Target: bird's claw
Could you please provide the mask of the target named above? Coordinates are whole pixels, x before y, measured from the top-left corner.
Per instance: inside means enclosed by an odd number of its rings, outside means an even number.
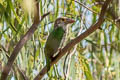
[[[60,48],[59,47],[58,52],[61,52],[62,49]]]

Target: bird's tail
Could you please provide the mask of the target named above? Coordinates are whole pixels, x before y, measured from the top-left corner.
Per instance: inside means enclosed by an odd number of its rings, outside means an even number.
[[[47,58],[46,60],[47,72],[50,70],[51,59]]]

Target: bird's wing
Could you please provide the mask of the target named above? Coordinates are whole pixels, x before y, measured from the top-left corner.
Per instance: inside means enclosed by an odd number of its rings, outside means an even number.
[[[48,37],[45,48],[45,52],[46,56],[50,57],[48,58],[53,57],[54,53],[55,54],[59,47],[61,43],[62,37],[63,39],[64,31],[60,28],[57,29],[51,32],[49,36]]]
[[[61,43],[62,37],[63,39],[64,31],[62,28],[58,28],[54,30],[53,30],[48,37],[45,47],[44,51],[45,53],[46,61],[48,70],[47,68],[48,71],[50,68],[50,64],[54,54],[56,53]]]

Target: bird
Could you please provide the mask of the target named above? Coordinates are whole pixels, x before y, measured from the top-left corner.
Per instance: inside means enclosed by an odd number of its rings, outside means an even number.
[[[47,71],[51,70],[50,69],[50,65],[52,60],[55,56],[54,56],[61,46],[62,43],[63,45],[64,41],[65,40],[63,40],[67,30],[67,25],[75,22],[76,21],[70,18],[64,17],[60,17],[56,19],[54,24],[54,28],[52,32],[50,33],[48,37],[45,45],[44,50],[46,61]]]

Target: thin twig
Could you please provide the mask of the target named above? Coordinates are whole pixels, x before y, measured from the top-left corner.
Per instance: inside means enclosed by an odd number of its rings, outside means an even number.
[[[109,6],[110,1],[113,1],[111,0],[106,0],[103,6],[102,7],[100,15],[98,21],[93,25],[86,31],[79,36],[69,42],[58,54],[52,61],[51,66],[56,63],[64,56],[66,52],[73,48],[75,45],[88,36],[98,29],[103,23],[104,21],[104,17],[107,10],[108,4]],[[47,67],[45,66],[39,73],[35,78],[34,80],[41,80],[43,76],[47,73]]]
[[[83,7],[96,14],[99,14],[90,8],[84,5],[84,4],[77,1],[73,1],[75,2],[83,6]]]
[[[26,72],[24,72],[16,65],[15,65],[19,73],[20,73],[24,80],[29,80],[29,79],[25,73]]]

